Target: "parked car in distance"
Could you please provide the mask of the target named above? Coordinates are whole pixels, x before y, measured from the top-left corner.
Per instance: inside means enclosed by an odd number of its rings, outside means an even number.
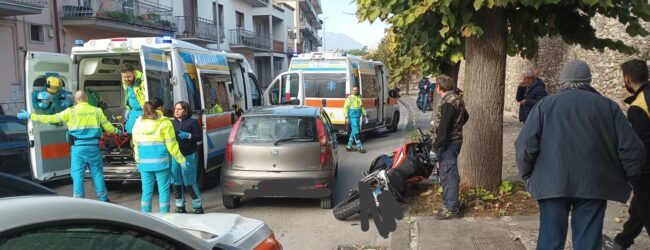
[[[221,213],[193,214],[143,214],[138,211],[118,205],[93,200],[58,196],[52,191],[39,185],[4,173],[0,173],[0,189],[8,192],[0,191],[0,206],[2,210],[0,216],[0,250],[11,249],[149,249],[265,249],[282,250],[280,243],[276,240],[272,231],[263,221],[247,218],[234,214]]]
[[[32,178],[32,174],[29,162],[29,141],[27,131],[27,126],[25,121],[21,120],[14,116],[0,115],[0,172],[4,172],[10,174],[23,178],[31,180]]]
[[[322,108],[318,107],[292,106],[268,106],[255,109],[239,118],[230,133],[226,148],[226,165],[222,169],[222,198],[224,206],[230,209],[238,207],[243,197],[291,197],[320,199],[320,208],[331,208],[331,194],[333,179],[337,173],[338,163],[338,144],[329,118]]]

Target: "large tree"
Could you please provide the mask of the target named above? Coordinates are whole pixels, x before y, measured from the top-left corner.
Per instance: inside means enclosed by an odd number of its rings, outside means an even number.
[[[608,48],[625,53],[634,53],[636,49],[620,41],[596,36],[596,30],[589,24],[596,14],[615,19],[627,27],[625,31],[632,36],[645,36],[649,33],[641,26],[640,21],[650,21],[650,6],[646,0],[438,0],[357,0],[357,15],[359,19],[372,21],[379,19],[390,23],[403,52],[393,56],[402,56],[417,52],[423,59],[418,61],[403,59],[404,65],[396,70],[406,69],[411,63],[422,63],[427,72],[436,72],[447,65],[466,60],[464,85],[466,105],[470,115],[470,120],[465,129],[465,141],[461,155],[461,181],[470,186],[479,186],[495,190],[501,181],[502,154],[502,132],[505,80],[506,55],[520,55],[526,58],[535,57],[538,49],[538,37],[561,37],[567,44],[578,44],[587,49],[597,49],[601,51]]]

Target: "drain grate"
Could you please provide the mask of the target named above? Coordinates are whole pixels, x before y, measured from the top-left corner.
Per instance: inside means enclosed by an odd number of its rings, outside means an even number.
[[[482,236],[475,236],[472,238],[475,249],[480,250],[526,250],[525,246],[518,240],[513,240],[512,238],[506,237]]]

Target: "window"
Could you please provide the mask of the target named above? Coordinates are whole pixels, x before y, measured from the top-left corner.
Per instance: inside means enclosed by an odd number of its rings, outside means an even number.
[[[172,117],[174,101],[173,96],[173,87],[170,81],[171,76],[169,71],[162,71],[150,70],[146,69],[146,79],[149,101],[156,97],[160,98],[164,103],[163,110],[163,114],[168,117]]]
[[[236,25],[237,29],[244,29],[244,14],[240,12],[236,11]]]
[[[268,116],[264,117],[246,117],[237,132],[235,142],[252,143],[272,143],[281,139],[294,138],[292,142],[313,142],[317,140],[317,136],[314,119],[311,117],[298,117],[276,116]]]
[[[362,74],[361,77],[361,86],[362,84],[361,91],[361,95],[365,98],[375,98],[379,95],[377,95],[378,88],[377,83],[377,79],[375,75],[367,74]]]
[[[219,4],[218,7],[218,16],[219,26],[219,30],[223,31],[224,29],[224,9],[223,5]]]
[[[231,111],[231,105],[228,88],[227,86],[231,84],[231,79],[229,75],[219,74],[201,74],[201,81],[203,86],[204,102],[205,106],[208,111],[208,114],[214,114],[219,113],[217,110],[216,105],[221,108],[222,112],[227,112]]]
[[[23,142],[27,143],[28,139],[27,131],[27,127],[24,122],[14,121],[8,121],[4,122],[0,122],[0,142],[4,143],[9,142]]]
[[[253,106],[261,106],[263,105],[262,100],[262,94],[258,88],[257,86],[258,86],[257,82],[255,78],[252,74],[249,74],[249,82],[248,80],[249,85],[249,89],[251,89],[251,93],[252,101]]]
[[[255,25],[255,34],[259,36],[262,35],[263,35],[262,32],[262,23],[256,22]]]
[[[237,105],[237,108],[242,108],[240,109],[248,110],[247,103],[247,96],[246,98],[247,91],[244,80],[244,72],[240,64],[238,63],[229,62],[229,67],[231,75],[232,81],[228,87],[231,94],[234,99],[232,104]]]
[[[306,73],[303,74],[305,85],[305,97],[320,98],[345,98],[346,82],[346,73]]]
[[[281,92],[280,101],[283,104],[295,104],[295,105],[299,104],[298,96],[299,86],[299,74],[289,74],[281,76],[281,81],[280,94]]]
[[[78,226],[59,226],[35,229],[28,231],[22,232],[6,237],[0,238],[0,250],[9,249],[98,249],[100,250],[107,249],[175,249],[179,247],[165,240],[139,232],[126,229],[107,227],[109,226],[83,225]]]
[[[41,43],[45,41],[44,38],[44,27],[40,25],[30,25],[30,40],[33,42],[41,42]]]

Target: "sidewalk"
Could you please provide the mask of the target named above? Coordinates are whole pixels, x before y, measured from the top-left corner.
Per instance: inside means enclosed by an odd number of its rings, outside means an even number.
[[[538,216],[508,216],[500,218],[467,217],[460,219],[441,221],[436,220],[432,217],[408,217],[398,222],[398,228],[391,236],[391,242],[390,249],[459,249],[468,250],[475,249],[480,250],[495,249],[504,250],[535,249],[538,230]],[[609,201],[607,209],[603,233],[613,239],[616,234],[622,230],[623,223],[627,217],[627,205]],[[633,250],[643,250],[650,249],[650,238],[645,231],[635,240],[635,244],[629,249]],[[571,249],[571,237],[569,232],[565,249]],[[618,217],[620,222],[615,222]]]

